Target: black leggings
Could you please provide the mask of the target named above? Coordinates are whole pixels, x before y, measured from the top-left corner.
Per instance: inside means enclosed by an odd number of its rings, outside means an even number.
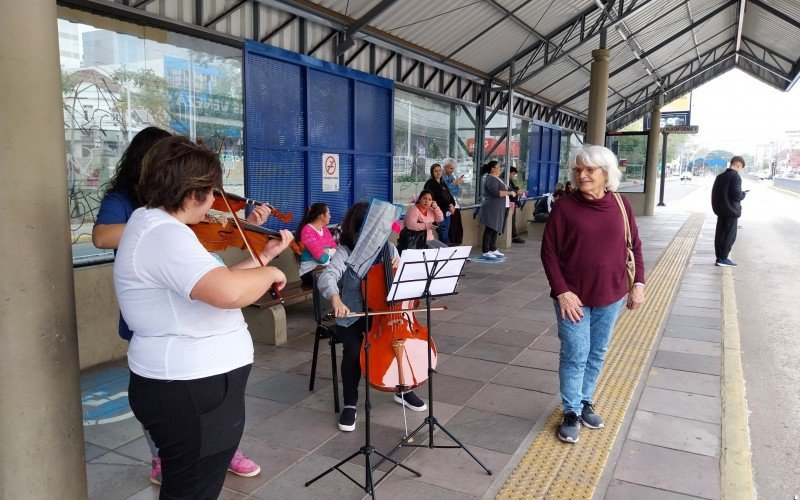
[[[135,416],[149,432],[159,450],[159,456],[162,461],[162,485],[160,491],[160,499],[216,499],[221,491],[229,464],[237,448],[243,432],[245,419],[244,392],[251,365],[247,365],[226,373],[193,380],[161,380],[146,378],[131,372],[129,386],[129,402]]]
[[[343,390],[343,398],[345,406],[356,406],[358,399],[358,387],[361,378],[360,355],[361,347],[366,321],[362,318],[348,327],[336,326],[336,339],[343,344],[343,351],[340,365]]]
[[[485,253],[497,250],[496,243],[498,232],[490,227],[486,226],[483,234],[482,247],[482,252]]]

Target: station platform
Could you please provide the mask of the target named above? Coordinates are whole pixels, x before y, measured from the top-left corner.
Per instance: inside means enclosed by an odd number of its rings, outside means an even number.
[[[596,411],[607,420],[604,430],[582,429],[580,442],[570,446],[554,436],[561,414],[558,392],[558,344],[554,309],[539,256],[540,239],[532,238],[507,250],[502,263],[468,262],[457,295],[437,300],[436,305],[447,304],[449,310],[434,314],[433,335],[441,357],[433,389],[436,418],[495,473],[489,476],[462,450],[417,448],[401,450],[394,456],[423,474],[418,478],[398,468],[375,489],[378,498],[462,499],[471,498],[719,498],[729,491],[752,488],[746,423],[734,418],[744,407],[738,336],[731,269],[713,266],[714,216],[666,210],[637,219],[648,277],[645,306],[634,312],[625,310],[618,321],[596,395]],[[307,488],[303,484],[363,445],[363,409],[359,407],[358,428],[352,433],[340,433],[333,408],[328,347],[322,343],[314,393],[307,391],[315,330],[311,301],[287,308],[289,343],[279,347],[258,345],[246,396],[247,424],[240,448],[263,467],[258,477],[243,478],[228,474],[221,499],[365,498],[365,492],[336,471]],[[84,426],[90,498],[158,498],[158,488],[149,483],[150,457],[140,427],[127,406],[127,369],[124,359],[83,373]],[[374,447],[385,453],[403,438],[403,415],[390,394],[372,391],[372,434]],[[342,468],[363,481],[363,457]],[[409,429],[415,429],[428,413],[407,412]],[[446,443],[442,433],[437,433],[436,444]],[[416,391],[427,400],[426,385]]]

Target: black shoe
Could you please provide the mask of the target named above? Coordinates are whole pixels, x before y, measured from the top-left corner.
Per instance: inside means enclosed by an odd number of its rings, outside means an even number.
[[[563,420],[558,430],[557,436],[562,441],[570,443],[576,443],[579,441],[580,423],[578,415],[572,411],[564,414]]]
[[[580,418],[584,426],[591,429],[596,429],[604,427],[604,423],[602,418],[593,411],[593,405],[586,401],[582,401],[582,410]]]
[[[413,391],[408,391],[410,392],[405,392],[402,396],[397,392],[394,397],[395,402],[403,405],[411,410],[421,412],[427,410],[427,406],[425,402],[415,395]]]
[[[355,406],[345,406],[341,414],[339,421],[338,426],[341,431],[347,432],[351,432],[355,430],[356,424],[356,418],[357,412]]]
[[[523,244],[527,241],[520,237],[516,237],[512,239],[513,244],[514,243]]]

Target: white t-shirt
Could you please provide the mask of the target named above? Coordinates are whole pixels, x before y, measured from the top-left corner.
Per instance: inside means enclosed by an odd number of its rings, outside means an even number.
[[[190,380],[225,373],[253,362],[253,345],[241,309],[220,309],[200,301],[192,300],[190,294],[195,285],[206,273],[222,265],[202,246],[193,232],[184,224],[162,210],[139,208],[132,215],[121,238],[114,267],[114,283],[121,312],[134,334],[128,350],[128,361],[131,371],[146,378],[166,380]]]

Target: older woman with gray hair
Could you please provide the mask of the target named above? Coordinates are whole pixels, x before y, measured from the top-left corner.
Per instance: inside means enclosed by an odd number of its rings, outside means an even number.
[[[630,201],[616,193],[621,177],[616,156],[607,148],[588,144],[576,156],[572,177],[577,189],[554,205],[546,224],[541,247],[541,257],[550,286],[558,324],[558,333],[561,343],[559,365],[560,392],[564,416],[557,435],[562,441],[573,443],[578,442],[581,421],[586,428],[595,429],[604,427],[603,420],[594,411],[594,391],[614,326],[626,296],[628,309],[637,309],[644,301],[644,268],[639,235]],[[629,288],[627,268],[627,251],[625,223],[622,206],[629,222],[633,253],[636,266],[633,286]]]

